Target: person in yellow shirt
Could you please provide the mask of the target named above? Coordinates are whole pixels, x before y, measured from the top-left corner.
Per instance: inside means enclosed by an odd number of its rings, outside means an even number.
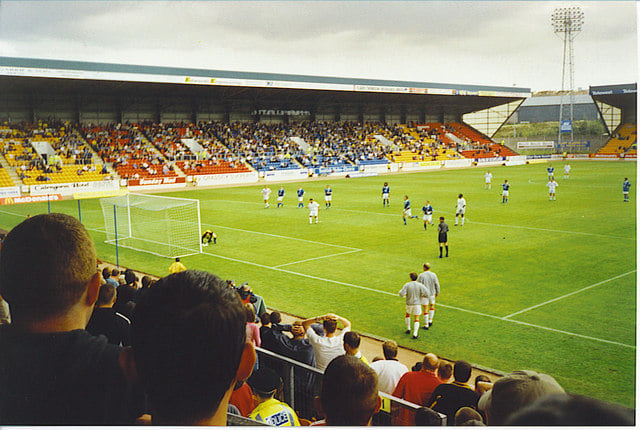
[[[261,367],[254,371],[247,381],[248,385],[251,387],[256,407],[249,415],[249,418],[274,426],[300,426],[299,420],[292,408],[285,403],[278,400],[274,397],[276,393],[282,386],[282,379],[272,370],[265,367]]]
[[[187,268],[180,262],[180,258],[176,257],[174,262],[170,265],[169,270],[170,274],[178,273],[187,270]]]

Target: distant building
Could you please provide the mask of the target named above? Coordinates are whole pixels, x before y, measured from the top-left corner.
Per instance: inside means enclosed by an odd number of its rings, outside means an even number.
[[[560,103],[562,98],[564,116],[566,117],[570,107],[570,99],[569,95],[562,96],[556,94],[552,95],[534,95],[523,102],[520,106],[517,112],[517,121],[521,123],[524,122],[535,123],[551,121],[558,121],[560,113]],[[589,94],[585,93],[583,94],[574,94],[573,107],[573,115],[574,121],[585,120],[600,120],[597,108],[593,100]]]

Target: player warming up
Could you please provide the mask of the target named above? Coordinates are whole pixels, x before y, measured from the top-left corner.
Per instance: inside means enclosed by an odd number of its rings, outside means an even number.
[[[623,184],[623,201],[625,202],[629,202],[629,193],[631,185],[631,183],[627,180],[629,179],[625,177]]]
[[[432,327],[435,311],[435,300],[440,291],[440,285],[436,274],[430,271],[430,263],[423,263],[423,272],[418,277],[417,281],[423,284],[426,288],[428,292],[428,296],[422,298],[422,310],[424,318],[424,323],[423,328],[428,330],[431,325]]]
[[[422,297],[428,297],[428,290],[422,283],[418,282],[417,283],[418,275],[413,272],[409,274],[411,281],[406,283],[399,292],[399,297],[406,297],[406,303],[405,322],[407,328],[405,334],[411,334],[411,316],[414,315],[413,332],[412,339],[418,339],[418,329],[419,331]]]
[[[303,197],[305,193],[304,189],[302,187],[298,187],[297,191],[296,192],[298,199],[298,208],[304,208]]]
[[[285,194],[285,192],[284,187],[281,186],[278,191],[277,198],[277,208],[283,207],[283,201]]]
[[[564,167],[564,179],[568,179],[569,178],[569,174],[571,169],[571,166],[568,164],[567,163]]]
[[[403,219],[404,225],[407,225],[406,219],[409,218],[417,218],[417,216],[412,216],[411,205],[409,199],[407,195],[405,195],[403,199],[404,199],[403,206]]]
[[[263,207],[268,208],[269,206],[269,198],[271,193],[271,189],[267,186],[265,185],[261,192],[263,197],[263,199],[265,206]]]
[[[556,188],[558,184],[552,176],[547,184],[548,189],[549,187],[549,199],[551,202],[551,200],[555,201],[556,199]]]
[[[315,223],[318,223],[318,217],[319,203],[310,198],[309,201],[308,208],[310,212],[309,215],[309,224],[312,224],[312,220],[315,219]]]
[[[508,180],[505,180],[504,184],[502,184],[502,190],[503,188],[502,197],[502,203],[506,203],[508,202],[510,183],[509,185]]]
[[[203,246],[207,246],[213,241],[214,244],[218,243],[217,242],[217,237],[215,233],[210,230],[206,230],[201,237],[201,241]]]
[[[327,185],[324,191],[325,197],[325,206],[327,209],[331,207],[332,199],[332,190],[329,185]]]
[[[389,200],[390,188],[387,182],[386,181],[383,185],[382,189],[382,193],[383,207],[388,207],[389,205]]]
[[[429,201],[426,201],[424,206],[422,208],[423,215],[424,229],[426,232],[427,228],[427,224],[429,224],[433,225],[432,220],[433,208],[430,203]]]
[[[460,216],[461,224],[461,226],[463,226],[465,221],[466,201],[464,198],[462,193],[458,195],[457,203],[456,207],[455,222],[454,226],[458,226],[458,216]]]
[[[491,189],[491,184],[493,175],[492,174],[490,171],[487,171],[484,176],[485,178],[485,182],[484,189],[492,190]]]
[[[438,227],[438,238],[440,254],[438,258],[442,258],[443,246],[445,247],[446,253],[445,257],[448,257],[448,234],[449,228],[445,221],[444,216],[439,218],[440,221]]]

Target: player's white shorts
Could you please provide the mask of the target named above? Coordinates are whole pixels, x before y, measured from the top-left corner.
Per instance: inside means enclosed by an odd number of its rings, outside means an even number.
[[[299,196],[301,197],[298,197],[298,202],[303,202],[303,196]]]
[[[263,195],[263,200],[265,201],[269,200],[269,195]]]
[[[382,196],[383,199],[389,199],[389,193],[383,193]]]
[[[421,297],[421,304],[424,305],[435,304],[435,299],[436,299],[435,295],[431,295],[427,297]]]
[[[325,201],[327,202],[331,202],[332,200],[332,196],[330,195],[325,195]]]
[[[465,213],[466,208],[458,208],[456,211],[456,215],[464,215]]]
[[[282,202],[284,197],[285,196],[278,196],[277,198],[277,202]]]
[[[485,179],[485,183],[487,184],[491,184],[491,179]]]
[[[421,315],[422,313],[421,305],[406,305],[406,314],[413,315]]]
[[[309,216],[312,217],[317,217],[318,215],[318,211],[316,210],[311,210]]]
[[[406,216],[411,217],[412,215],[411,209],[410,208],[408,209],[403,209],[403,215]]]
[[[431,223],[432,221],[432,215],[424,215],[423,217],[423,221],[425,221]]]
[[[550,188],[549,190],[549,194],[554,194],[556,193],[556,189],[554,188]]]
[[[507,190],[503,190],[502,195],[504,197],[508,197],[509,195],[509,191]]]

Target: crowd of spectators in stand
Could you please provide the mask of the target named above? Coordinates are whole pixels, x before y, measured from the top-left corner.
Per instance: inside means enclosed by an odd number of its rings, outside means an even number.
[[[74,126],[54,120],[51,124],[32,124],[22,123],[0,130],[0,148],[11,165],[16,165],[23,180],[30,178],[44,181],[51,180],[51,173],[60,172],[62,164],[80,164],[91,165],[93,149],[103,161],[104,174],[108,173],[106,165],[110,163],[123,179],[135,179],[178,175],[174,165],[187,175],[211,174],[249,171],[248,165],[259,171],[279,170],[294,168],[335,168],[393,161],[404,151],[412,153],[414,162],[456,157],[456,150],[472,147],[475,153],[462,153],[467,158],[508,155],[496,144],[492,144],[480,135],[458,123],[429,123],[420,127],[412,123],[401,126],[372,121],[361,123],[351,121],[272,123],[203,121],[196,124],[187,122],[154,123],[150,122],[96,125],[91,124]],[[32,138],[47,138],[57,154],[49,157],[40,156],[31,144]],[[453,134],[459,142],[451,140]]]
[[[410,371],[397,361],[397,343],[385,342],[382,346],[384,358],[375,356],[369,366],[359,350],[360,336],[351,330],[351,321],[332,313],[283,325],[279,312],[266,313],[259,305],[259,298],[246,283],[237,288],[234,283],[202,271],[185,270],[154,281],[146,276],[140,281],[133,271],[108,268],[96,272],[96,251],[91,238],[78,219],[56,213],[32,216],[14,228],[3,242],[0,257],[0,292],[9,306],[10,317],[0,316],[0,421],[6,425],[90,425],[148,423],[163,425],[225,425],[233,413],[273,425],[309,424],[316,425],[369,425],[381,406],[380,390],[416,404],[420,408],[408,410],[397,403],[392,404],[392,425],[442,425],[442,413],[450,425],[634,425],[634,410],[568,393],[550,376],[529,370],[515,371],[492,381],[480,374],[470,386],[471,365],[461,359],[452,365],[453,382],[444,362],[431,352]],[[315,407],[292,408],[282,401],[283,369],[275,354],[257,364],[254,350],[259,344],[275,353],[318,369],[318,373],[306,372],[303,366],[294,375],[296,390],[318,395]],[[257,330],[256,311],[260,315],[261,327]]]

